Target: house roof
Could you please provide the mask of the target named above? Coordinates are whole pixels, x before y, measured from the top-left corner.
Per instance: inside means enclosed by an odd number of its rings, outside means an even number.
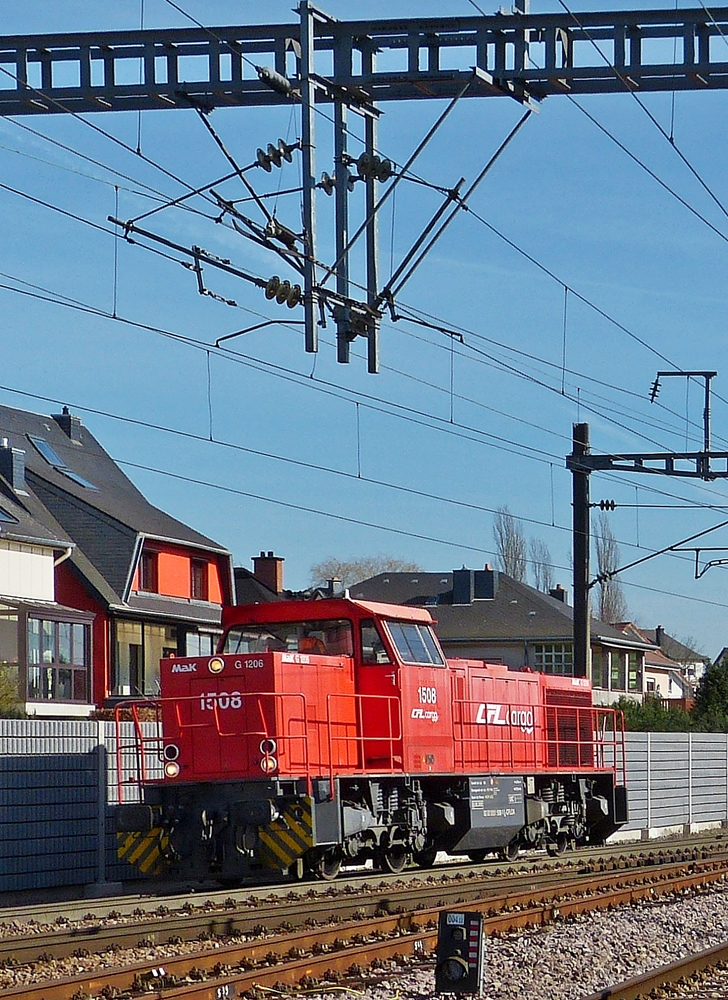
[[[6,494],[66,544],[76,543],[71,561],[76,570],[89,582],[101,600],[110,605],[125,604],[139,548],[145,538],[159,539],[173,544],[197,548],[227,557],[227,551],[215,542],[149,503],[78,418],[66,412],[51,417],[0,405],[0,438],[7,438],[9,447],[25,451],[26,495],[11,489],[8,480],[2,480],[1,506]]]
[[[666,633],[661,629],[641,629],[642,634],[651,642],[658,646],[673,660],[680,663],[701,663],[709,662],[709,657],[697,652]]]
[[[351,597],[357,599],[425,606],[437,621],[437,634],[443,641],[489,641],[493,640],[530,641],[571,641],[573,637],[573,607],[503,573],[497,574],[497,587],[493,599],[474,599],[471,604],[453,605],[453,573],[412,573],[381,573],[350,588]],[[647,643],[627,638],[622,631],[592,618],[592,638],[614,645],[645,647]]]
[[[7,480],[0,473],[0,539],[22,542],[63,550],[73,543],[70,538],[60,525],[44,511],[41,504],[30,493],[24,497],[16,496]]]

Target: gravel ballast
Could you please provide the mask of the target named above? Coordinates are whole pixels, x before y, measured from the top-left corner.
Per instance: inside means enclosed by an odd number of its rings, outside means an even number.
[[[483,997],[487,1000],[579,1000],[599,990],[671,962],[728,941],[728,891],[713,891],[675,901],[660,900],[557,922],[546,928],[515,932],[499,938],[488,938],[486,945],[485,982]],[[340,1000],[347,996],[364,1000],[426,1000],[434,996],[434,968],[430,965],[390,974],[387,979],[369,987],[358,986],[350,991],[340,987],[331,992],[307,993],[307,1000]]]

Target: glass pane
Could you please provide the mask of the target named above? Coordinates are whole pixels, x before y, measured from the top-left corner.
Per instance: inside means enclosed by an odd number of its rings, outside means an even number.
[[[72,627],[71,623],[65,622],[57,622],[58,634],[58,663],[67,664],[71,663],[71,641]]]
[[[366,664],[388,664],[391,662],[380,634],[373,620],[364,620],[361,624],[362,663]]]
[[[42,663],[50,663],[54,662],[55,656],[55,644],[54,640],[55,636],[55,623],[50,621],[42,621]]]
[[[72,696],[72,670],[69,668],[61,668],[56,671],[57,682],[56,687],[55,698],[62,700],[71,700]]]
[[[420,630],[417,625],[398,622],[388,622],[387,625],[397,650],[404,663],[431,664],[431,657]]]
[[[160,661],[163,657],[176,654],[176,631],[172,626],[144,624],[144,666],[143,693],[149,695],[158,695],[160,688],[159,679]]]
[[[54,667],[44,667],[41,671],[41,698],[48,700],[53,700],[56,696],[56,673]]]
[[[37,700],[41,697],[40,690],[40,666],[29,666],[28,671],[28,700]]]
[[[39,664],[41,659],[40,650],[40,620],[31,618],[28,621],[28,664]]]
[[[72,662],[76,665],[86,665],[86,644],[85,640],[87,627],[81,624],[75,624],[72,626],[73,640],[73,649]]]
[[[87,701],[87,670],[73,670],[73,700],[83,702]]]
[[[435,664],[444,665],[443,657],[439,649],[431,628],[429,625],[421,625],[419,629],[430,656],[431,662]]]
[[[17,663],[18,659],[18,619],[17,615],[3,616],[0,619],[0,663]]]
[[[143,693],[140,686],[142,665],[142,626],[139,622],[118,621],[115,625],[116,638],[113,689],[114,694],[120,696],[136,695]]]

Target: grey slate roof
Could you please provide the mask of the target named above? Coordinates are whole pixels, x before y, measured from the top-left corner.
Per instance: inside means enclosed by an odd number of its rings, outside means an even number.
[[[426,607],[437,621],[437,635],[444,641],[488,640],[571,641],[573,634],[573,607],[501,572],[498,576],[498,586],[495,598],[491,600],[474,600],[470,605],[452,605],[453,573],[383,573],[350,587],[352,598]],[[609,625],[592,618],[592,638],[621,645],[640,646],[647,645],[629,639],[625,634]]]
[[[27,496],[15,495],[15,502],[28,508],[28,515],[44,525],[66,545],[72,539],[77,544],[71,559],[73,565],[107,605],[123,603],[140,540],[146,536],[226,555],[227,551],[217,543],[150,504],[89,431],[79,421],[77,439],[73,441],[53,417],[0,405],[0,438],[7,438],[10,447],[25,450]],[[44,440],[58,457],[61,464],[48,461],[31,441],[32,436]],[[4,504],[5,494],[14,495],[8,483],[0,478],[0,505]],[[71,476],[79,476],[96,489],[85,486]]]
[[[7,539],[63,549],[67,548],[71,543],[69,536],[42,508],[34,496],[16,497],[7,481],[0,474],[0,539]],[[5,515],[13,519],[7,520]]]

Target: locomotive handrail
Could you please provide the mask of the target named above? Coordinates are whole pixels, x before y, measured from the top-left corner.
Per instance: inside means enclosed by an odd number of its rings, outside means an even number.
[[[396,759],[395,745],[403,740],[403,729],[400,697],[378,694],[353,694],[336,693],[327,695],[326,702],[329,760],[329,776],[333,789],[334,769],[334,743],[355,743],[358,771],[366,771],[366,743],[386,742],[389,748],[390,767],[382,767],[378,769],[395,773],[404,773],[404,760],[400,757],[398,766],[393,766]],[[363,709],[365,701],[387,703],[387,720],[389,724],[389,734],[364,735]],[[353,738],[347,735],[337,736],[333,734],[333,721],[340,725],[340,719],[332,713],[332,705],[335,699],[352,701],[355,709],[357,730]],[[397,732],[393,734],[391,725],[394,720],[397,724]],[[393,715],[391,708],[397,709]]]
[[[626,754],[622,714],[615,709],[590,706],[566,705],[526,706],[510,705],[487,705],[480,699],[454,699],[452,725],[456,766],[515,767],[518,754],[517,766],[555,771],[568,767],[591,770],[609,770],[623,779],[626,772]],[[605,747],[612,747],[613,763],[605,763]]]
[[[147,743],[154,743],[158,745],[158,756],[162,759],[161,700],[149,698],[130,700],[117,703],[114,708],[116,773],[117,795],[120,804],[123,800],[123,791],[126,785],[139,788],[150,780],[147,770]],[[129,746],[123,741],[121,725],[126,721],[131,722],[133,737],[130,748],[135,751],[133,763],[136,776],[124,780],[123,776],[125,768],[124,751]],[[143,722],[139,717],[139,712],[142,708],[154,711],[156,718],[152,720],[144,720],[157,727],[157,733],[152,736],[145,736],[142,728]],[[126,710],[132,718],[126,720],[121,717]]]

